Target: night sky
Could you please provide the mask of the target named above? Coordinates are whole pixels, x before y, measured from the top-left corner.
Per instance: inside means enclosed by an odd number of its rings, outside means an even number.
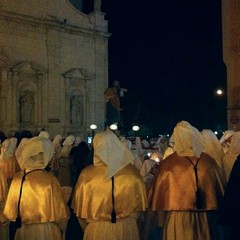
[[[129,0],[125,1],[113,0],[102,0],[102,11],[106,13],[105,19],[109,21],[109,31],[112,35],[109,39],[109,86],[115,79],[120,82],[121,87],[127,88],[128,92],[122,100],[122,117],[125,130],[131,129],[133,123],[139,124],[151,135],[170,133],[178,121],[185,120],[189,122],[200,130],[207,128],[220,131],[226,129],[226,95],[217,97],[214,91],[221,86],[226,92],[226,70],[222,58],[221,0],[204,0],[200,1],[194,0],[189,1],[165,0]]]

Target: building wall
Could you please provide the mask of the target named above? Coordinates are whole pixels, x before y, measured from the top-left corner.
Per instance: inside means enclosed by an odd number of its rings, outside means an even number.
[[[103,97],[103,93],[108,84],[108,38],[107,23],[104,19],[104,14],[99,11],[95,11],[88,15],[82,13],[77,10],[66,0],[44,0],[40,1],[34,0],[17,0],[7,1],[3,0],[0,4],[0,129],[6,133],[26,129],[34,133],[43,128],[47,129],[52,137],[56,134],[66,135],[70,133],[84,137],[90,132],[89,126],[93,123],[97,124],[99,130],[104,129],[105,111],[105,105]],[[28,110],[24,111],[26,106]]]
[[[226,65],[227,69],[227,90],[228,112],[228,128],[235,130],[240,130],[240,0],[222,0],[222,18],[223,40],[223,59]]]

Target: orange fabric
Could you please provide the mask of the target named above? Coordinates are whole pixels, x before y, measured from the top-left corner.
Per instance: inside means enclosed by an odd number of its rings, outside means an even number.
[[[114,88],[113,87],[111,88],[107,88],[104,93],[104,96],[105,100],[109,100],[115,109],[117,109],[117,111],[120,111],[120,102],[119,98],[116,93]]]
[[[160,162],[159,169],[154,182],[150,189],[148,197],[151,209],[154,211],[187,211],[196,210],[196,183],[193,165],[183,156],[178,156],[176,152],[169,156],[163,161]],[[221,176],[219,167],[213,159],[209,155],[202,153],[197,167],[198,171],[199,187],[204,193],[205,205],[203,210],[213,210],[218,208],[219,199],[223,196],[224,189],[223,180]],[[197,160],[195,156],[195,164]],[[190,158],[194,160],[194,157]]]

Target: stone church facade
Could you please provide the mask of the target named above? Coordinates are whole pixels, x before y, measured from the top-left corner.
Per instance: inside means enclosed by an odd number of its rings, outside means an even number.
[[[228,128],[234,130],[240,130],[240,0],[236,0],[232,1],[222,0],[222,21],[223,43],[223,60],[226,65],[227,69],[227,101],[228,107],[227,105],[228,117]]]
[[[72,6],[68,0],[1,0],[0,5],[0,130],[6,133],[27,130],[35,133],[44,128],[49,132],[52,138],[56,133],[64,135],[71,134],[86,137],[90,131],[89,126],[93,123],[97,125],[99,130],[104,129],[105,111],[105,105],[103,97],[103,93],[108,84],[108,41],[109,35],[104,15],[100,9],[100,0],[95,2],[95,7],[92,13],[88,15],[81,12]]]

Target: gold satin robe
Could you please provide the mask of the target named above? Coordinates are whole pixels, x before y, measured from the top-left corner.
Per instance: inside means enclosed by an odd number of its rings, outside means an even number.
[[[29,240],[38,239],[62,239],[69,216],[69,211],[65,203],[65,201],[61,191],[61,188],[56,178],[52,175],[42,170],[39,170],[32,172],[27,175],[22,187],[22,194],[20,204],[20,214],[22,222],[22,227],[17,229],[16,235],[15,239]],[[20,188],[23,172],[17,172],[11,184],[3,213],[8,220],[15,221],[18,213],[18,203]]]
[[[17,161],[15,156],[14,155],[10,157],[9,158],[0,160],[0,168],[3,173],[7,179],[12,179],[14,175],[17,171],[20,171],[20,168]]]
[[[106,170],[106,166],[102,165],[98,166],[89,166],[82,171],[76,184],[72,204],[73,209],[79,219],[83,219],[88,223],[84,235],[84,239],[113,240],[118,236],[118,239],[129,239],[134,240],[139,238],[136,222],[136,213],[138,212],[145,211],[147,207],[147,203],[145,186],[141,176],[137,170],[133,165],[129,164],[117,173],[114,177],[114,190],[115,208],[117,219],[116,223],[111,223],[112,201],[112,184],[111,179],[105,179]]]
[[[207,216],[207,212],[211,212],[217,210],[219,206],[219,202],[223,196],[224,188],[223,180],[220,169],[214,160],[208,155],[202,152],[197,168],[199,184],[200,189],[204,192],[204,205],[203,209],[199,210],[196,207],[196,181],[193,166],[186,157],[178,156],[176,152],[166,158],[164,161],[160,162],[158,171],[154,182],[150,189],[148,196],[149,203],[152,210],[160,213],[159,225],[163,226],[163,239],[175,240],[180,239],[189,240],[187,239],[195,240],[202,239],[206,240],[210,239],[210,233]]]
[[[3,240],[8,240],[8,233],[9,223],[5,217],[4,219],[3,213],[3,209],[5,205],[5,203],[7,196],[8,192],[8,188],[7,181],[5,177],[0,170],[0,239]]]

